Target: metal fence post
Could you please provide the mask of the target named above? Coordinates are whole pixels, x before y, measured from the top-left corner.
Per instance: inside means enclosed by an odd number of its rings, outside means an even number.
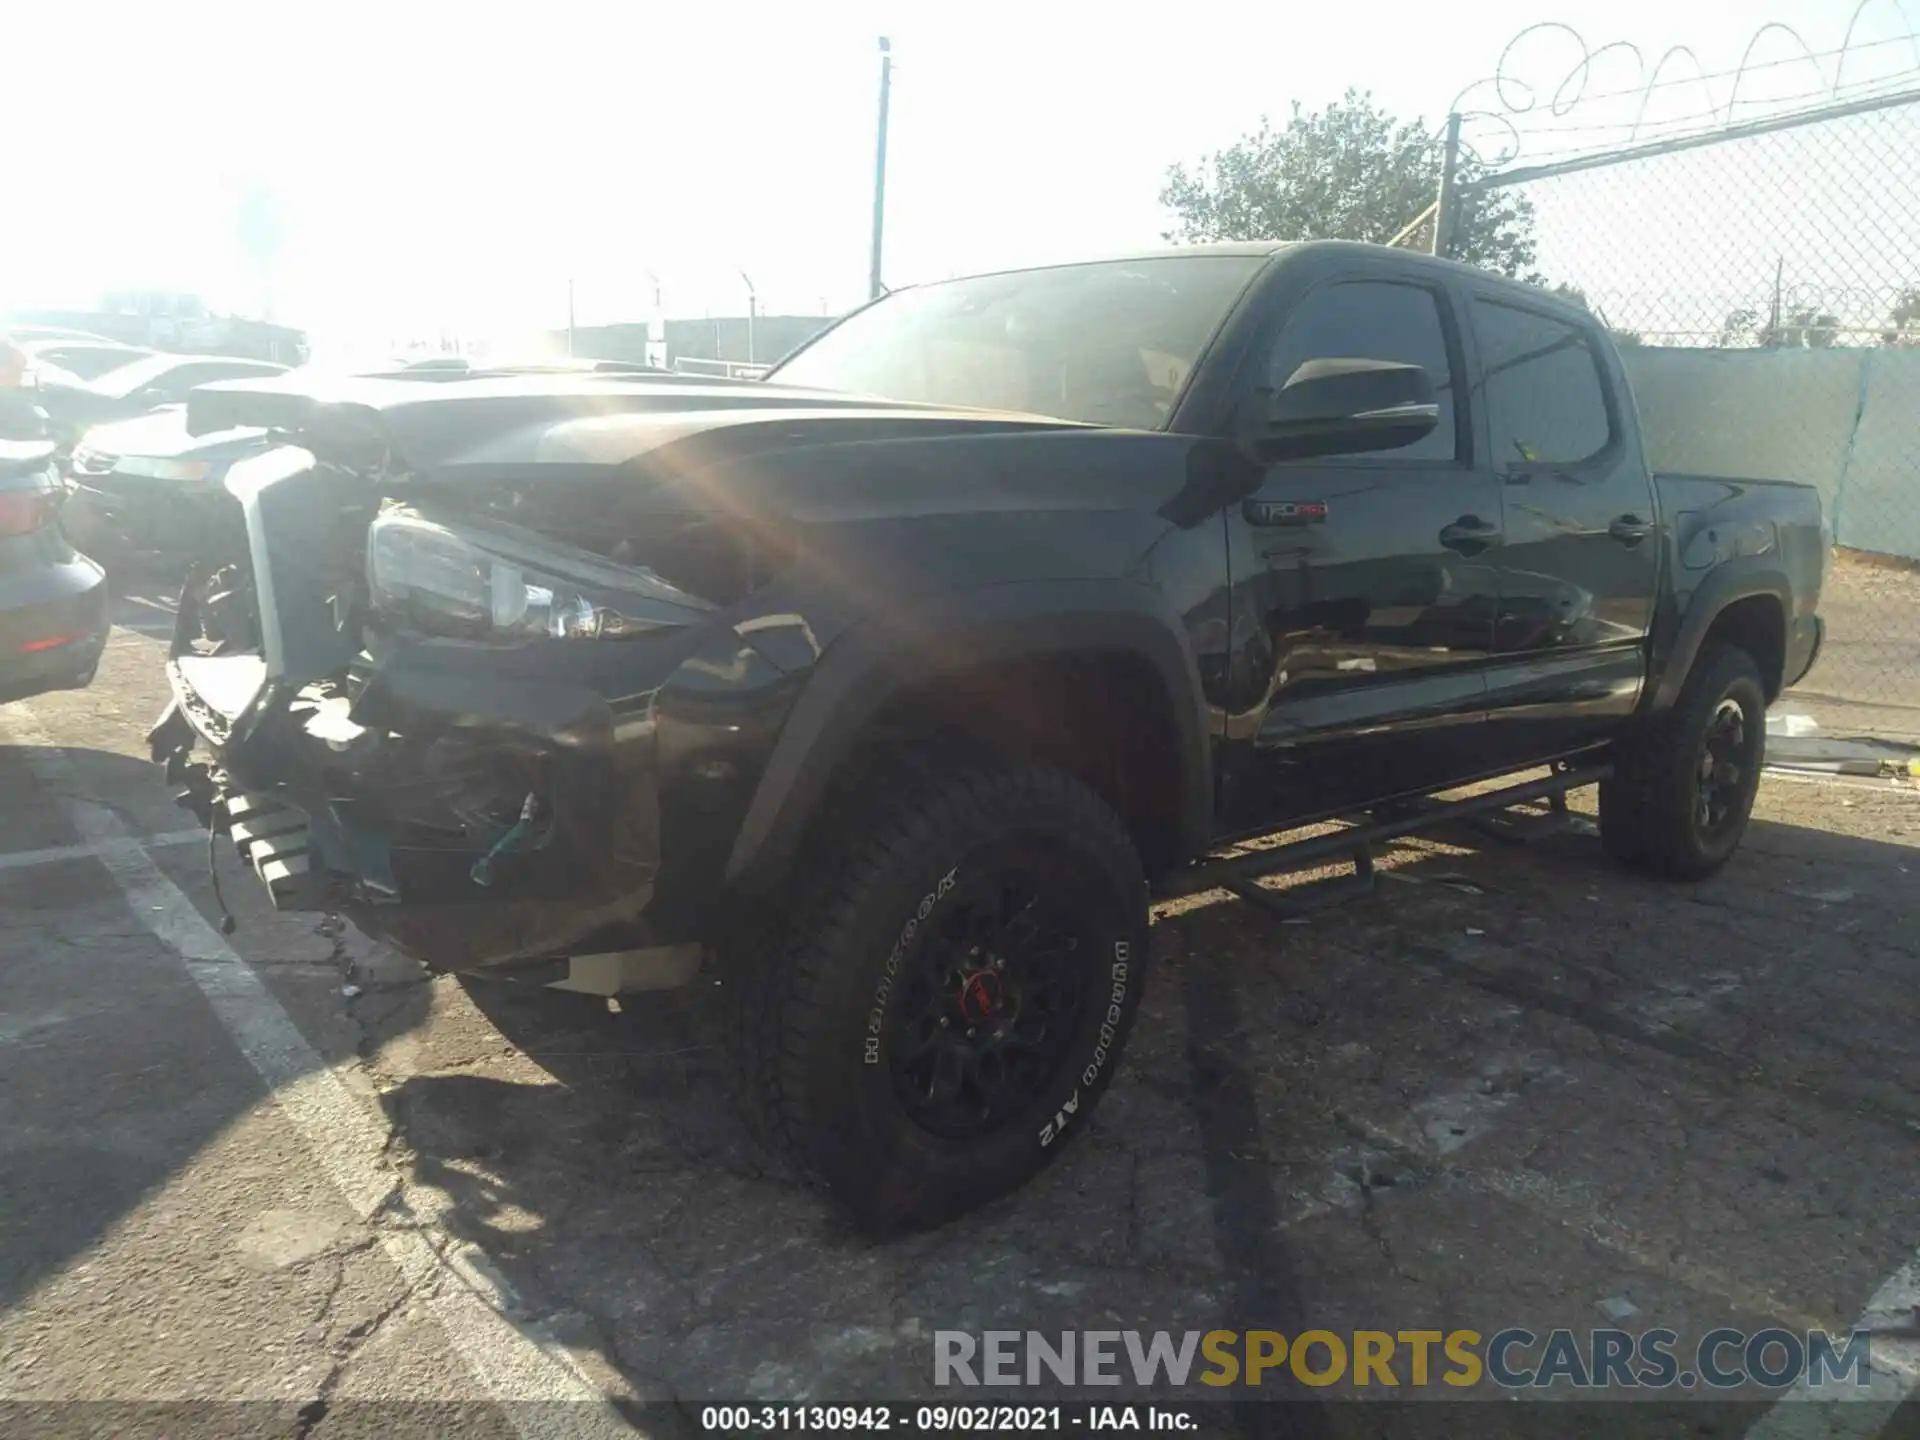
[[[1870,348],[1862,350],[1856,406],[1844,449],[1840,471],[1835,486],[1834,499],[1829,520],[1832,542],[1837,545],[1847,544],[1842,530],[1847,488],[1871,391],[1875,350]]]
[[[1450,255],[1451,232],[1458,202],[1456,180],[1460,143],[1461,115],[1456,112],[1449,114],[1446,128],[1442,169],[1434,211],[1432,254],[1443,257]]]

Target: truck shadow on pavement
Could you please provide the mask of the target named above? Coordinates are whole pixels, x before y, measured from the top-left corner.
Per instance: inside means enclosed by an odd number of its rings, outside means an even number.
[[[1798,1307],[1848,1321],[1920,1233],[1920,1202],[1903,1182],[1920,1141],[1920,1058],[1913,1052],[1914,850],[1906,844],[1757,819],[1740,858],[1702,886],[1661,886],[1610,867],[1590,834],[1513,847],[1450,832],[1398,847],[1376,895],[1289,925],[1242,902],[1207,897],[1156,912],[1153,977],[1119,1079],[1063,1159],[1027,1188],[937,1231],[876,1246],[849,1231],[831,1206],[767,1168],[731,1108],[711,977],[688,990],[605,1002],[484,980],[428,979],[358,938],[320,934],[313,915],[277,916],[229,855],[222,859],[237,951],[302,1033],[316,1062],[368,1069],[395,1134],[387,1156],[415,1186],[444,1194],[440,1224],[481,1249],[515,1314],[606,1360],[629,1397],[677,1400],[934,1398],[933,1333],[941,1329],[1204,1331],[1450,1323],[1500,1303],[1501,1230],[1462,1229],[1439,1202],[1466,1182],[1486,1114],[1519,1115],[1581,1066],[1581,1111],[1510,1124],[1521,1159],[1563,1143],[1596,1191],[1616,1182],[1579,1136],[1634,1127],[1667,1090],[1697,1088],[1709,1142],[1648,1162],[1792,1211],[1752,1253],[1734,1247],[1714,1262],[1762,1296],[1781,1288],[1771,1263],[1828,1230],[1834,1205],[1858,1231]],[[271,1123],[262,1084],[180,957],[97,857],[0,870],[1,1305],[59,1285],[139,1228],[154,1194],[189,1208],[224,1184],[221,1156],[244,1126]],[[67,802],[106,803],[142,836],[181,824],[142,761],[76,746],[62,751],[78,789],[62,795],[0,748],[0,799],[14,850],[74,843]],[[1240,1428],[1262,1436],[1345,1434],[1345,1406],[1251,1403],[1298,1397],[1269,1379],[1241,1396]],[[199,845],[146,852],[203,922],[215,913]],[[1467,1274],[1434,1289],[1402,1228],[1409,1223],[1461,1252]],[[1528,1283],[1558,1290],[1590,1262],[1591,1237],[1541,1261]],[[180,1240],[195,1264],[230,1264],[225,1233]],[[1758,1170],[1720,1158],[1749,1145],[1775,1146]],[[1041,1386],[1016,1399],[1088,1398]],[[294,1266],[284,1284],[328,1283]]]
[[[616,1015],[596,1001],[480,980],[434,983],[512,1047],[500,1057],[397,1077],[385,1099],[417,1179],[448,1194],[447,1226],[487,1251],[525,1311],[592,1340],[640,1397],[681,1399],[930,1397],[936,1329],[1281,1330],[1351,1323],[1442,1321],[1413,1315],[1378,1204],[1408,1204],[1455,1163],[1400,1142],[1366,1116],[1381,1075],[1349,1090],[1331,1074],[1336,1059],[1368,1045],[1402,1097],[1442,1085],[1494,1047],[1434,1013],[1436,993],[1522,1015],[1533,1031],[1637,1063],[1679,1067],[1722,1095],[1764,1093],[1914,1144],[1907,1005],[1872,1034],[1831,1014],[1885,983],[1912,910],[1899,868],[1913,853],[1898,845],[1756,820],[1748,856],[1702,887],[1660,886],[1610,867],[1592,836],[1570,835],[1516,849],[1464,834],[1398,855],[1401,882],[1295,927],[1233,900],[1157,916],[1156,968],[1119,1082],[1063,1160],[1028,1188],[934,1232],[876,1246],[849,1232],[829,1205],[766,1168],[731,1111],[710,988],[630,998]],[[1240,1428],[1258,1435],[1336,1434],[1339,1406],[1243,1403]],[[1881,948],[1851,971],[1830,962],[1851,934]],[[1878,1278],[1864,1261],[1840,1306],[1862,1302]],[[1242,1401],[1302,1398],[1272,1378]],[[1792,934],[1812,926],[1824,936],[1825,959]],[[1900,1063],[1861,1066],[1862,1045]]]
[[[1229,1036],[1237,1030],[1233,974],[1203,966],[1161,979],[1153,1028],[1162,1033],[1151,1072],[1118,1089],[1092,1128],[1037,1184],[937,1231],[876,1245],[851,1232],[834,1209],[764,1160],[731,1105],[712,995],[695,991],[632,997],[618,1015],[585,998],[472,979],[462,987],[483,1016],[551,1079],[533,1084],[472,1073],[411,1075],[385,1094],[397,1132],[406,1138],[416,1179],[449,1195],[448,1228],[487,1250],[528,1309],[596,1335],[641,1397],[678,1399],[931,1397],[935,1329],[1078,1328],[1120,1308],[1137,1328],[1294,1328],[1301,1317],[1250,1083],[1238,1059],[1214,1044],[1180,1047],[1173,1031]],[[1146,1163],[1186,1162],[1198,1187],[1184,1215],[1153,1217],[1155,1260],[1137,1256],[1134,1170]],[[1293,1406],[1261,1418],[1251,1434],[1318,1437],[1313,1407]],[[1123,1132],[1152,1116],[1138,1144]]]

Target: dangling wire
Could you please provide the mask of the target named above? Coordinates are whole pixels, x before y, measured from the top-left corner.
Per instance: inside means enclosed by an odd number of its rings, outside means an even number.
[[[237,921],[228,908],[224,899],[216,861],[216,842],[219,830],[210,818],[208,827],[207,866],[213,897],[220,915],[219,930],[223,936],[232,935],[237,927]]]

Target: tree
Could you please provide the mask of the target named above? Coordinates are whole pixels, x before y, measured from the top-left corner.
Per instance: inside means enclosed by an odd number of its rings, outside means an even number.
[[[1777,322],[1763,318],[1759,311],[1746,306],[1728,313],[1722,325],[1718,341],[1721,348],[1756,346],[1760,348],[1831,348],[1837,340],[1840,322],[1837,316],[1812,306],[1801,306],[1790,310]]]
[[[1761,319],[1758,311],[1750,307],[1742,307],[1729,312],[1723,321],[1717,341],[1718,348],[1740,348],[1757,338],[1761,325]]]
[[[1263,118],[1259,129],[1225,149],[1203,157],[1192,169],[1180,163],[1170,167],[1159,198],[1176,216],[1169,241],[1344,239],[1383,243],[1401,232],[1436,196],[1444,157],[1427,127],[1419,121],[1399,122],[1373,103],[1370,94],[1349,89],[1343,99],[1311,113],[1296,104],[1284,129]],[[1460,190],[1449,252],[1455,257],[1517,278],[1534,279],[1533,204],[1516,190]],[[1463,157],[1457,173],[1461,182],[1471,182],[1481,171]]]
[[[1908,287],[1900,292],[1889,314],[1888,321],[1889,328],[1881,333],[1882,345],[1907,348],[1920,347],[1920,288]]]
[[[1780,326],[1763,336],[1763,343],[1772,348],[1828,348],[1835,344],[1840,320],[1834,315],[1811,307],[1799,307],[1790,311]]]
[[[1597,317],[1603,324],[1607,324],[1616,344],[1622,347],[1637,347],[1645,343],[1642,334],[1638,331],[1613,326],[1607,322],[1605,315],[1592,305],[1582,288],[1561,281],[1551,287],[1553,294],[1568,300]]]

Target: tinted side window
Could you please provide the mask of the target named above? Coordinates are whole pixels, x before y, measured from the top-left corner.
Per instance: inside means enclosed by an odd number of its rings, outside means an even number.
[[[1543,463],[1571,464],[1586,460],[1606,447],[1611,431],[1598,360],[1585,333],[1579,327],[1532,312],[1491,302],[1472,303],[1496,468]]]
[[[1339,283],[1310,292],[1289,315],[1269,359],[1266,383],[1277,391],[1305,361],[1329,358],[1359,358],[1418,364],[1429,371],[1441,409],[1440,423],[1434,431],[1416,443],[1379,455],[1388,459],[1451,460],[1456,457],[1456,422],[1450,360],[1435,294],[1413,285],[1371,281]]]

